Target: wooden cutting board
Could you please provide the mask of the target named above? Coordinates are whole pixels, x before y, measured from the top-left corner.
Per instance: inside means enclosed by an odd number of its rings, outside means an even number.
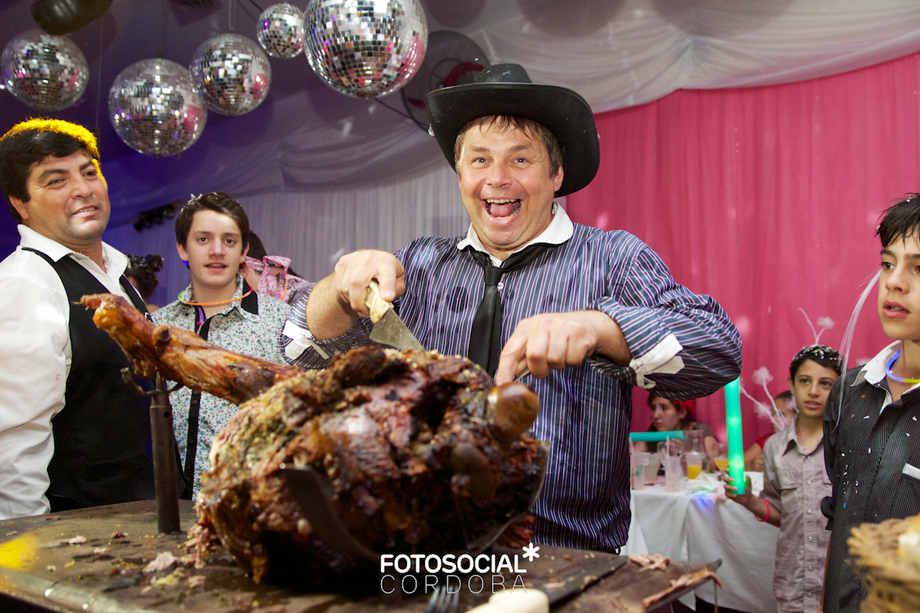
[[[316,613],[423,612],[429,595],[417,588],[412,594],[376,595],[361,599],[345,594],[304,593],[263,583],[257,584],[225,555],[201,569],[179,564],[154,572],[144,572],[145,567],[159,555],[169,552],[177,559],[186,554],[184,532],[168,535],[156,534],[156,502],[144,501],[0,522],[0,560],[16,567],[0,566],[0,610],[9,610],[13,604],[23,610],[90,613],[208,613]],[[642,571],[632,562],[555,607],[552,611],[645,612],[641,599],[664,589],[680,575],[702,569],[704,565],[674,562],[665,570]],[[616,555],[553,547],[540,547],[539,558],[517,562],[526,573],[502,572],[506,587],[523,584],[529,587],[585,581],[584,570]],[[472,592],[467,576],[461,595],[461,612],[486,601],[491,592],[474,580]],[[181,527],[186,531],[196,521],[192,503],[180,500]],[[523,552],[495,548],[494,554],[519,555]],[[693,588],[684,588],[661,602],[667,602]],[[378,577],[359,578],[376,581]]]

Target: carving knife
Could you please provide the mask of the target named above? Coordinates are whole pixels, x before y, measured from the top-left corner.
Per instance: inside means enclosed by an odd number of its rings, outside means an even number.
[[[368,291],[366,303],[371,310],[371,317],[372,321],[379,317],[374,323],[370,336],[371,340],[400,350],[411,349],[418,353],[425,353],[425,349],[395,312],[391,304],[382,300],[379,293],[379,287],[376,281],[371,281]],[[383,309],[386,304],[382,317],[379,316],[379,310]]]

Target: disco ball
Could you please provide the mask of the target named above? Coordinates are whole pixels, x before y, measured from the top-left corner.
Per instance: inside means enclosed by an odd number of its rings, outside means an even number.
[[[77,45],[67,38],[48,34],[35,28],[15,37],[6,45],[0,58],[3,74],[3,83],[16,98],[32,108],[44,111],[59,111],[74,104],[84,93],[88,79],[88,67],[86,59]]]
[[[271,56],[282,58],[293,58],[303,50],[304,42],[304,13],[298,8],[287,3],[283,3],[269,7],[260,16],[257,28],[257,39],[262,48]]]
[[[264,51],[252,40],[238,34],[222,34],[209,39],[200,45],[194,54],[189,70],[196,89],[210,109],[221,114],[234,116],[248,113],[260,105],[267,96],[271,81],[271,67]]]
[[[305,14],[305,53],[312,68],[326,84],[340,92],[353,97],[370,98],[386,95],[400,89],[417,71],[425,54],[428,32],[424,12],[418,0],[311,0]]]
[[[142,153],[155,156],[170,156],[186,150],[197,141],[204,129],[207,117],[207,109],[195,90],[187,69],[177,63],[163,59],[147,59],[134,63],[123,70],[116,78],[109,93],[108,105],[111,121],[120,138],[129,146]]]

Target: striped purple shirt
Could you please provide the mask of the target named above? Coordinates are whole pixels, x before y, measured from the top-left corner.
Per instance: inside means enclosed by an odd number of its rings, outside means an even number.
[[[674,281],[663,261],[646,245],[626,231],[607,232],[574,223],[573,238],[536,258],[529,266],[505,274],[500,287],[504,313],[501,338],[506,342],[520,320],[541,313],[595,309],[605,312],[620,325],[634,360],[654,349],[671,334],[680,342],[683,367],[671,374],[649,372],[656,390],[668,397],[691,398],[709,395],[740,374],[741,344],[737,330],[719,305],[708,296],[696,295]],[[525,379],[541,400],[541,411],[534,426],[534,435],[550,445],[550,460],[544,488],[532,511],[536,518],[534,543],[611,551],[625,544],[630,518],[628,434],[631,422],[631,388],[636,382],[636,371],[599,356],[574,367],[552,371],[546,379]],[[395,254],[406,269],[406,293],[394,302],[399,314],[424,347],[447,355],[466,354],[474,315],[483,293],[484,275],[469,251],[456,249],[463,237],[443,238],[424,237],[413,241]],[[369,342],[367,318],[339,337],[314,343],[330,354]],[[324,367],[327,361],[311,346],[291,362],[311,368]],[[288,325],[306,329],[304,300],[293,307]],[[293,340],[283,334],[282,345],[286,347]]]

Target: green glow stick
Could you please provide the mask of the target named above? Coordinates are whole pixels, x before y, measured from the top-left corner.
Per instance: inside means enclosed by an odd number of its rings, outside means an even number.
[[[742,435],[742,426],[740,408],[740,386],[738,378],[724,386],[725,397],[728,452],[729,462],[729,475],[733,480],[733,484],[736,488],[736,494],[741,495],[745,493],[746,484],[744,470],[744,453]]]

